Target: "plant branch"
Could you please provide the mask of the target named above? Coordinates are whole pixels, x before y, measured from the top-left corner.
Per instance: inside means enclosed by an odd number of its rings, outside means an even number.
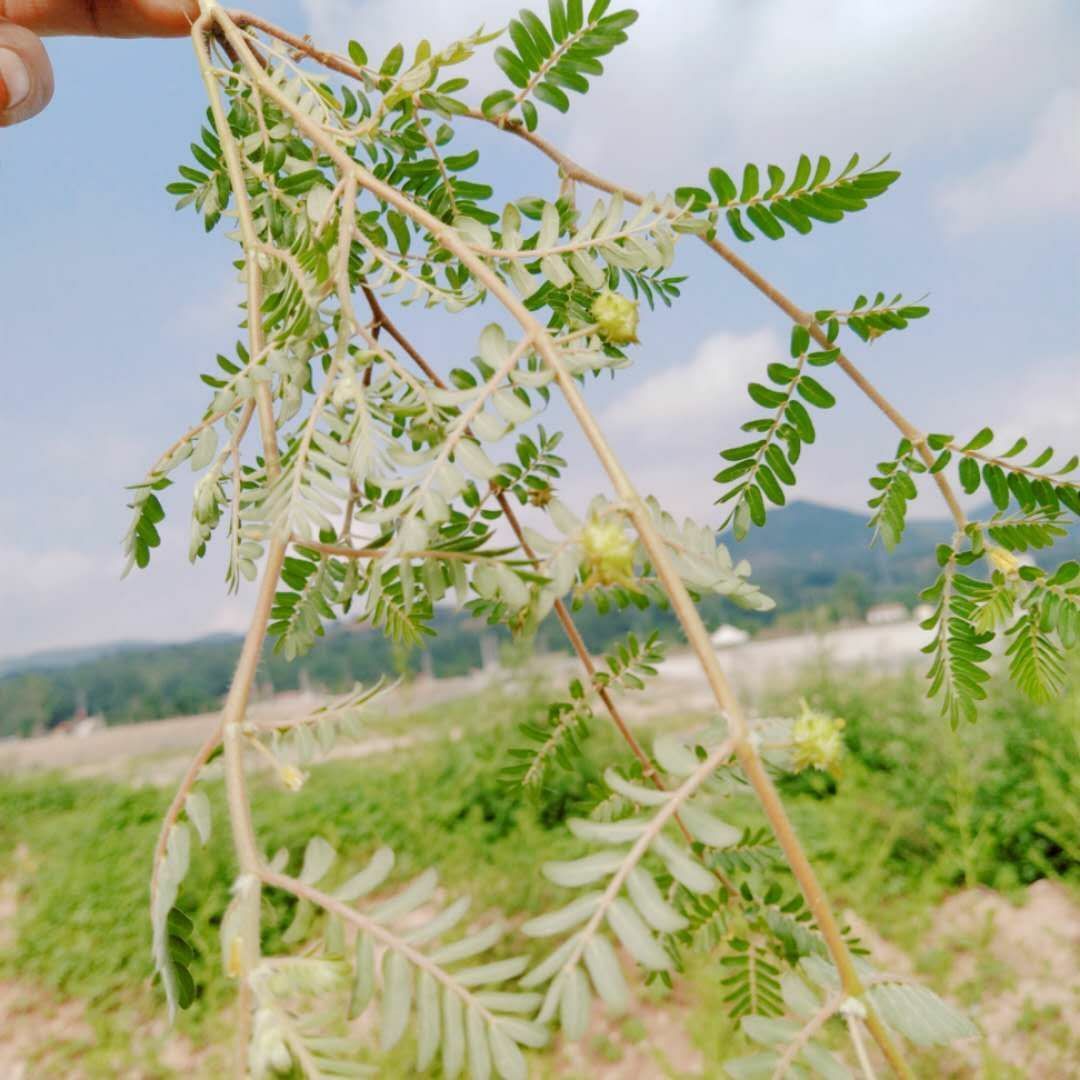
[[[286,545],[282,539],[271,539],[254,614],[245,639],[221,717],[220,732],[224,746],[225,779],[230,823],[241,873],[257,871],[260,862],[245,782],[243,753],[238,734],[246,709],[261,654],[277,584],[284,561]],[[200,0],[202,12],[192,29],[194,47],[228,169],[244,240],[249,355],[260,356],[263,346],[261,315],[262,275],[254,250],[258,240],[251,217],[241,158],[221,102],[204,31],[218,12],[213,0]],[[269,385],[259,381],[254,391],[268,479],[274,479],[281,471],[272,401]],[[252,1023],[252,992],[247,977],[243,977],[238,989],[235,1070],[238,1076],[246,1075],[247,1048]],[[263,68],[252,56],[251,60],[261,76]],[[219,23],[218,27],[227,38],[226,28]]]
[[[783,1080],[799,1053],[838,1010],[845,998],[841,991],[827,997],[821,1008],[807,1022],[787,1047],[778,1062],[772,1076],[772,1080]]]
[[[185,773],[162,822],[162,827],[154,850],[150,891],[151,910],[153,910],[161,864],[164,859],[169,833],[183,811],[187,796],[197,781],[202,769],[222,741],[220,727],[216,727],[199,748]]]
[[[605,438],[545,327],[537,319],[456,232],[354,160],[265,76],[242,34],[221,9],[213,8],[214,17],[252,75],[261,83],[264,94],[291,116],[295,124],[336,166],[342,176],[354,176],[359,187],[401,212],[431,234],[446,251],[455,257],[516,321],[554,375],[566,401],[625,506],[688,639],[701,664],[718,705],[726,715],[735,752],[782,847],[829,948],[846,993],[856,997],[864,990],[835,918],[753,744],[745,716],[718,662],[704,625],[652,521],[650,513]],[[901,1077],[911,1074],[885,1029],[878,1023],[871,1029],[885,1054]],[[824,333],[806,315],[802,323],[826,341]],[[787,301],[792,313],[804,314]]]
[[[295,879],[264,868],[258,874],[266,885],[283,890],[318,906],[350,923],[358,929],[374,938],[386,947],[402,955],[414,966],[424,971],[460,998],[468,1007],[477,1009],[487,1023],[497,1024],[499,1018],[477,1000],[476,996],[463,987],[442,967],[431,960],[427,955],[380,923],[326,893]]]
[[[560,973],[572,970],[580,959],[589,939],[594,934],[621,890],[631,872],[643,858],[664,827],[677,813],[680,808],[733,752],[737,740],[729,738],[712,750],[689,777],[677,788],[672,791],[669,798],[658,810],[640,836],[636,839],[606,887],[598,902],[597,907],[581,931],[576,936],[576,943],[562,966]]]
[[[748,723],[715,655],[707,631],[654,526],[648,510],[604,436],[571,375],[562,362],[547,330],[457,234],[394,188],[375,177],[336,146],[275,87],[267,81],[265,92],[291,113],[297,126],[333,160],[343,173],[354,172],[359,185],[415,221],[452,254],[496,297],[519,324],[552,371],[570,408],[624,504],[687,637],[702,666],[717,703],[728,719],[739,761],[754,788],[827,943],[847,993],[856,997],[863,988],[832,910],[803,851],[775,789],[749,739]],[[886,1036],[885,1052],[899,1062],[900,1056]],[[241,37],[235,44],[241,55],[246,48]]]
[[[856,1017],[848,1012],[845,1017],[851,1040],[853,1044],[864,1080],[876,1080],[876,1074],[870,1062],[869,1058]]]

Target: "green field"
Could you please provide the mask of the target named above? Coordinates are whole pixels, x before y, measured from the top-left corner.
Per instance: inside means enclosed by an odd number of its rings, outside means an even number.
[[[978,1012],[987,997],[1016,986],[1017,975],[994,956],[993,933],[945,938],[934,932],[936,910],[950,894],[984,885],[1018,901],[1026,886],[1041,879],[1057,880],[1070,904],[1080,883],[1080,824],[1074,767],[1080,738],[1080,697],[1072,696],[1052,706],[1033,706],[999,686],[981,724],[954,733],[921,701],[921,681],[914,676],[871,681],[818,672],[799,689],[813,703],[845,718],[847,754],[841,778],[809,773],[783,782],[789,809],[831,894],[908,955],[918,976]],[[180,899],[195,921],[197,1000],[168,1034],[159,993],[150,983],[147,883],[150,854],[170,791],[68,779],[54,774],[0,779],[0,878],[17,892],[15,912],[0,929],[0,986],[16,984],[14,1024],[39,1024],[48,1037],[25,1051],[32,1077],[222,1075],[229,1016],[219,1008],[233,993],[221,973],[215,924],[225,905],[232,872],[220,782],[209,782],[216,831],[208,849],[196,853]],[[471,893],[476,914],[495,908],[518,920],[566,901],[535,869],[542,860],[580,853],[562,822],[595,799],[600,766],[626,754],[603,728],[590,737],[585,772],[558,775],[540,798],[527,798],[498,779],[509,749],[520,742],[514,726],[544,703],[491,695],[393,721],[393,730],[435,731],[438,737],[407,751],[317,766],[302,793],[286,794],[264,773],[254,780],[256,824],[267,851],[290,847],[294,869],[305,841],[317,832],[357,864],[380,843],[397,851],[395,883],[434,865],[449,896]],[[642,988],[639,1011],[607,1023],[574,1052],[557,1047],[536,1059],[535,1075],[591,1077],[621,1062],[637,1062],[638,1076],[723,1076],[719,1062],[745,1048],[737,1027],[725,1018],[715,962],[696,955],[670,991],[659,985]],[[1010,1034],[1069,1068],[1068,1016],[1035,998],[1013,1018]],[[914,1056],[921,1076],[1028,1076],[987,1045]],[[669,997],[685,1036],[662,1037],[653,1030],[654,1002]],[[290,902],[275,896],[267,909],[268,947],[277,944],[291,917]],[[750,827],[760,823],[752,800],[735,798],[722,811],[729,821]],[[411,1076],[407,1042],[385,1075]],[[47,1026],[49,1014],[79,1001],[74,1021]],[[798,694],[761,705],[794,709]],[[4,1033],[0,1007],[0,1072]]]

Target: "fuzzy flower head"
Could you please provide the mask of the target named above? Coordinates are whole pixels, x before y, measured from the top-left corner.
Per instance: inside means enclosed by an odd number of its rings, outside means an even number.
[[[801,714],[795,721],[792,732],[793,764],[797,773],[810,767],[823,771],[834,771],[843,752],[843,741],[841,733],[845,723],[843,719],[831,717],[813,710],[803,701]]]
[[[548,506],[554,497],[554,490],[550,487],[543,487],[545,488],[529,489],[527,496],[530,505],[542,508]]]
[[[582,534],[582,542],[588,574],[585,587],[618,585],[633,586],[633,567],[634,545],[618,520],[612,517],[590,519]]]
[[[613,345],[636,343],[639,315],[637,302],[612,291],[606,291],[599,294],[592,304],[591,313],[597,323],[600,336]]]

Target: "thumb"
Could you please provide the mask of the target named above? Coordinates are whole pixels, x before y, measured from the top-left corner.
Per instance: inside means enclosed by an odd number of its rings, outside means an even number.
[[[0,20],[0,127],[9,126],[34,116],[46,107],[53,95],[53,75],[49,60],[42,44],[36,35],[16,24]]]

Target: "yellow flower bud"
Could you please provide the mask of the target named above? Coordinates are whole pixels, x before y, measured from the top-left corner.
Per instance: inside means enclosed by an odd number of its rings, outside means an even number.
[[[639,314],[637,302],[611,291],[605,291],[597,296],[592,305],[591,312],[598,325],[598,331],[605,340],[615,345],[636,343]]]
[[[239,978],[243,973],[243,967],[244,945],[242,937],[237,934],[229,943],[227,958],[226,975],[230,978]]]
[[[611,517],[604,519],[593,519],[585,527],[582,538],[586,564],[589,572],[586,587],[594,585],[633,585],[633,562],[634,544],[618,521]]]
[[[999,546],[992,546],[987,549],[986,554],[993,568],[1000,571],[1006,576],[1012,576],[1018,573],[1021,564],[1019,560],[1014,554]]]
[[[845,725],[843,719],[831,717],[811,710],[804,701],[802,705],[802,714],[796,719],[792,733],[794,759],[793,763],[796,773],[811,767],[823,771],[828,771],[835,768],[843,752],[842,730]]]

